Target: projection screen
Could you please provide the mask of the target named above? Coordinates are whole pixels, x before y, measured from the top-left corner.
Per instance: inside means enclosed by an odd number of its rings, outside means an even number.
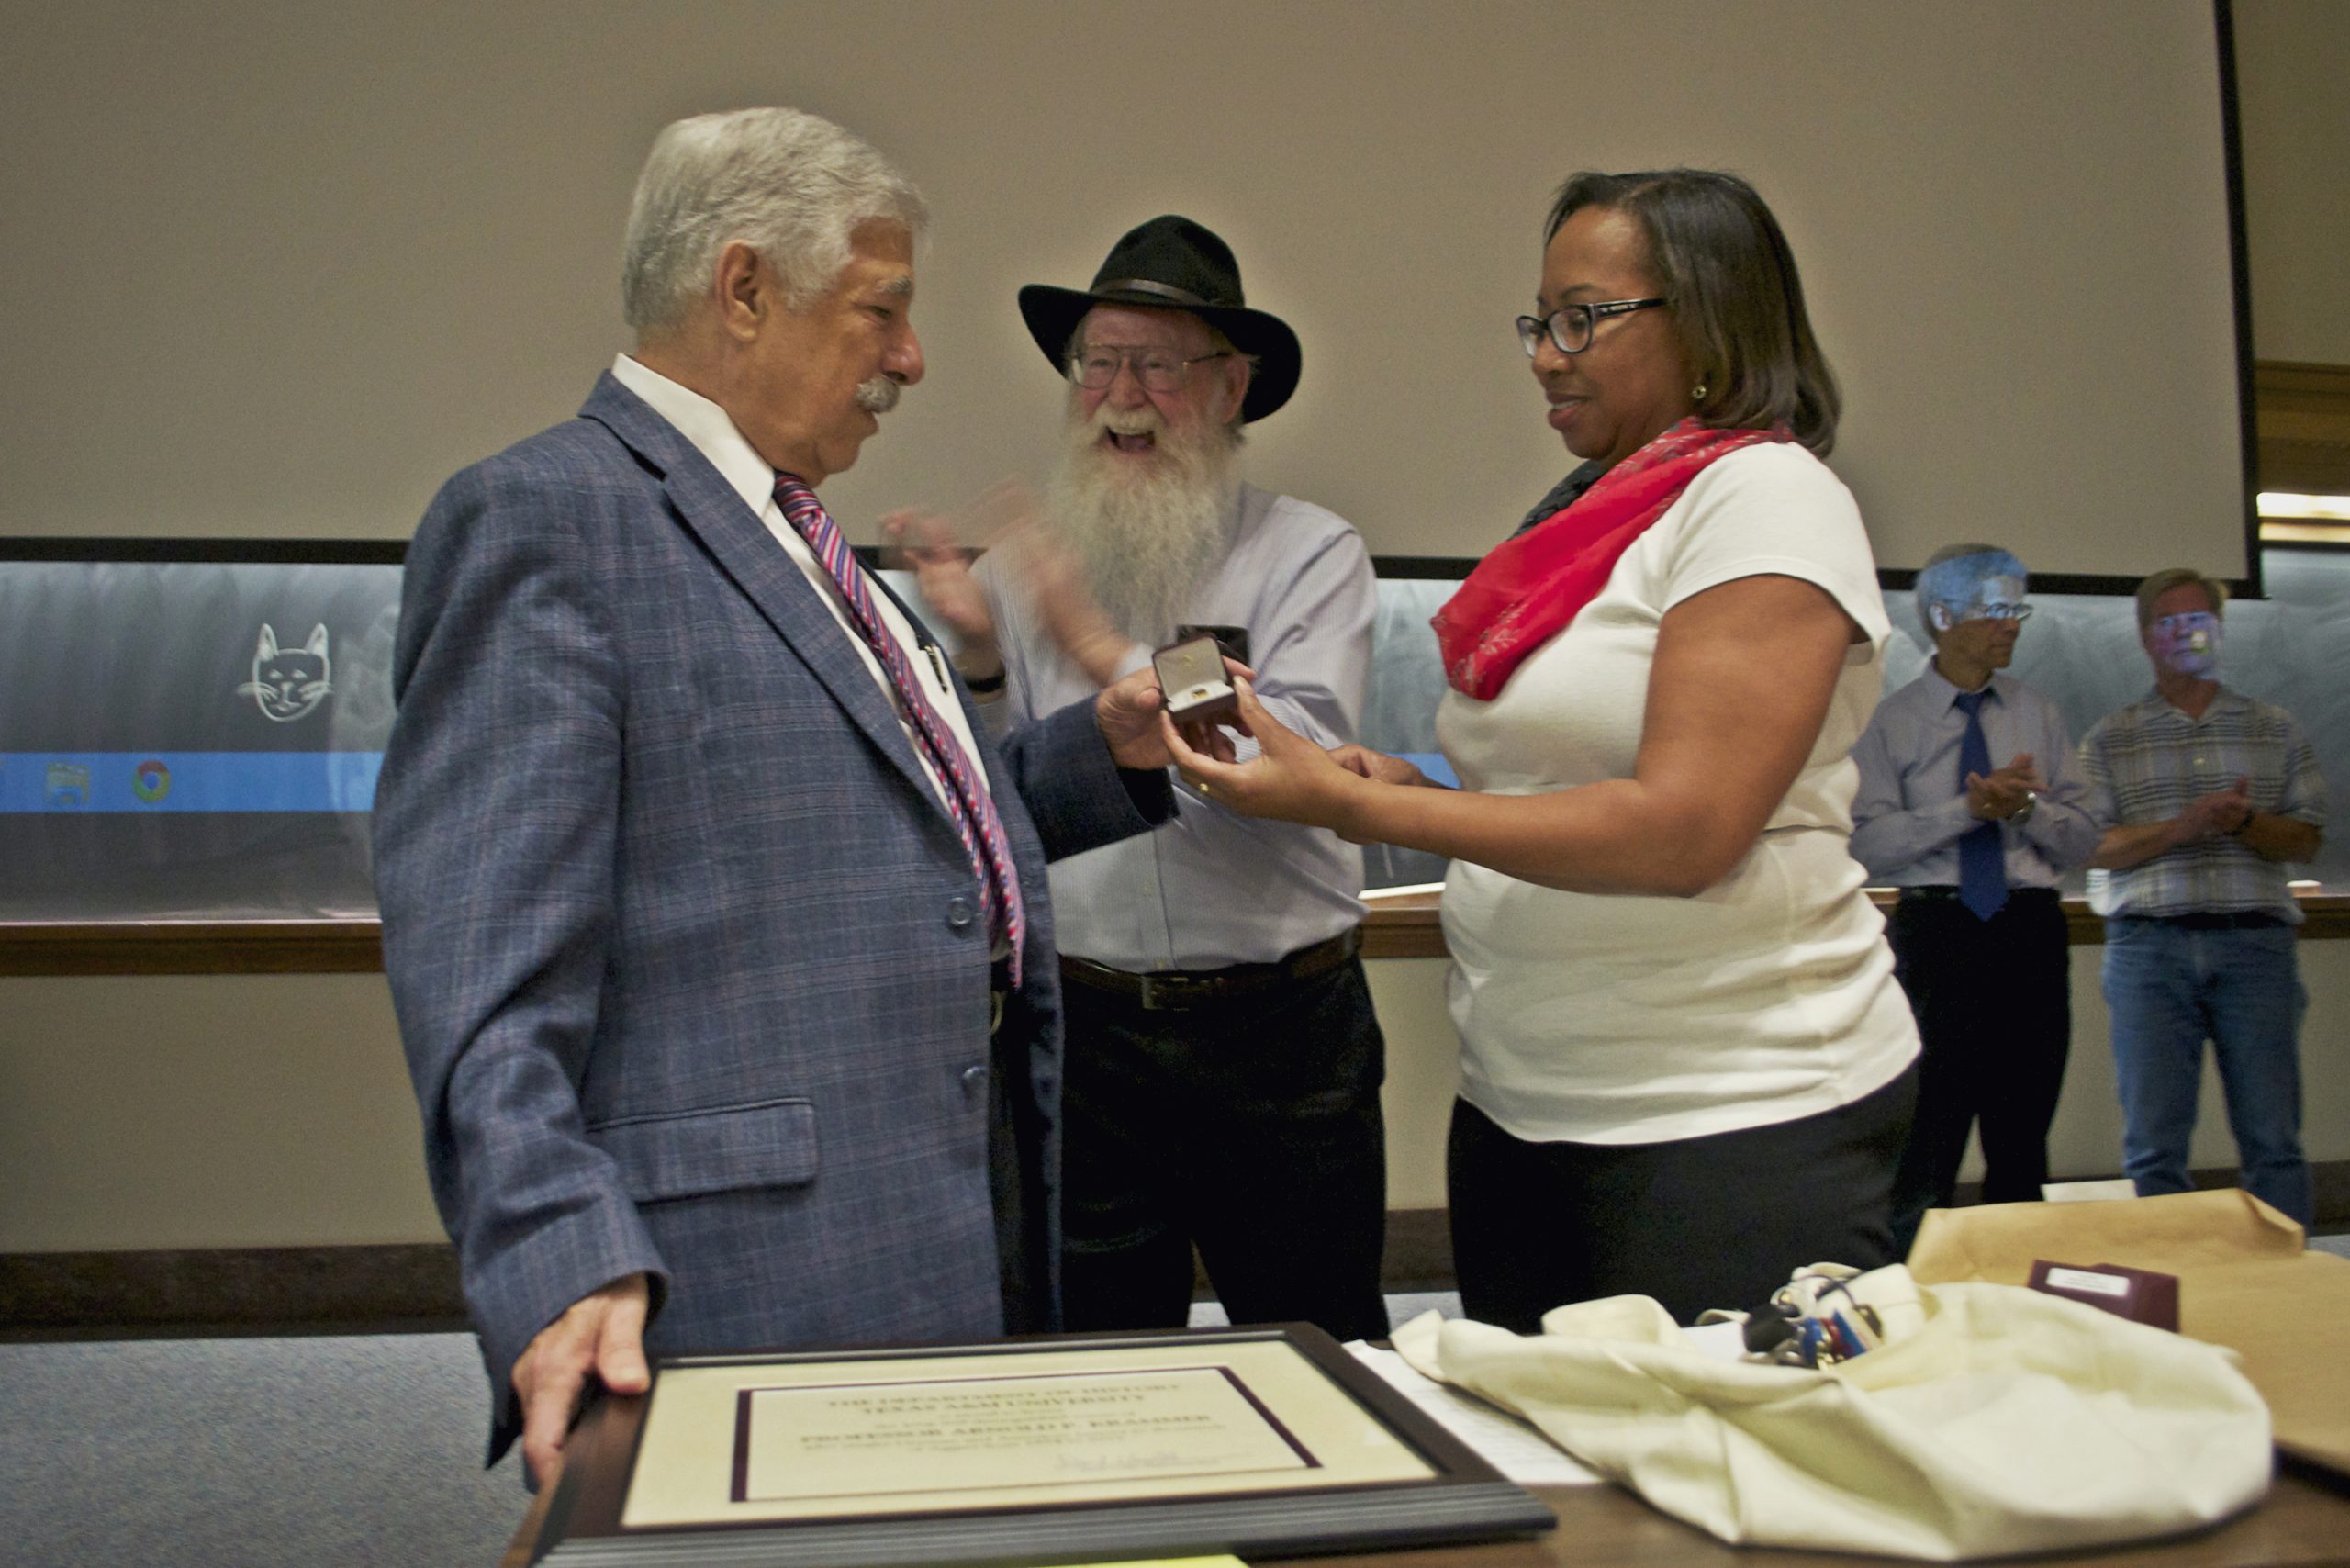
[[[1251,476],[1337,510],[1383,554],[1476,555],[1566,468],[1510,326],[1530,304],[1546,202],[1570,171],[1696,164],[1740,170],[1772,201],[1789,234],[1849,410],[1833,462],[1859,496],[1884,567],[1914,567],[1941,542],[1991,535],[2022,549],[2038,573],[2126,577],[2177,561],[2244,576],[2244,472],[2219,45],[2210,0],[1972,0],[1966,6],[1827,0],[1351,0],[651,5],[563,0],[339,7],[229,1],[202,7],[17,7],[0,86],[10,281],[0,307],[14,360],[0,426],[0,534],[402,539],[448,472],[573,410],[626,337],[617,312],[618,241],[636,167],[659,124],[705,107],[781,101],[834,117],[893,154],[934,201],[915,313],[930,373],[828,497],[856,539],[891,505],[953,505],[1008,472],[1039,476],[1050,462],[1061,386],[1021,328],[1013,296],[1024,282],[1082,285],[1124,228],[1176,210],[1222,230],[1241,256],[1251,302],[1287,317],[1306,348],[1296,400],[1250,433]]]

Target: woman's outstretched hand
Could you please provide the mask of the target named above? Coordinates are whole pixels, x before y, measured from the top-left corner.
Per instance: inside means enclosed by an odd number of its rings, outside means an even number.
[[[1252,684],[1246,678],[1235,676],[1239,713],[1230,726],[1256,739],[1260,755],[1246,762],[1220,759],[1202,744],[1207,738],[1196,733],[1190,738],[1162,714],[1169,751],[1184,780],[1201,796],[1238,813],[1332,828],[1346,835],[1352,823],[1370,774],[1342,766],[1334,754],[1281,725],[1257,700]]]
[[[1362,745],[1350,744],[1331,749],[1328,755],[1344,769],[1376,782],[1408,787],[1438,787],[1414,764],[1405,758],[1382,753]]]

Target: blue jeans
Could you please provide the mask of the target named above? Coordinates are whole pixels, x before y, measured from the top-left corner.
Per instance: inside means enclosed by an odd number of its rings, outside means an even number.
[[[2192,1191],[2188,1155],[2198,1108],[2203,1042],[2211,1040],[2244,1189],[2306,1226],[2312,1219],[2312,1182],[2300,1143],[2301,1097],[2297,1036],[2308,1000],[2298,973],[2295,931],[2288,925],[2200,930],[2154,919],[2109,919],[2103,972],[2125,1126],[2124,1166],[2141,1196]]]

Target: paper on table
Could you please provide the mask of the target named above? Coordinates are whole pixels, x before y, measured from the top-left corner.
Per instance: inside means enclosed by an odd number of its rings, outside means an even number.
[[[2350,1260],[2306,1250],[2302,1227],[2246,1193],[2221,1190],[2098,1203],[1980,1205],[1955,1211],[1929,1210],[1908,1260],[1909,1271],[1921,1285],[1964,1280],[2024,1285],[2037,1259],[2125,1265],[2177,1275],[2181,1332],[2236,1350],[2244,1372],[2269,1404],[2277,1448],[2298,1459],[2350,1475],[2350,1361],[2341,1352],[2350,1338]]]
[[[1345,1349],[1511,1480],[1521,1484],[1569,1485],[1595,1484],[1603,1479],[1557,1447],[1534,1426],[1471,1394],[1423,1376],[1394,1352],[1353,1340]]]

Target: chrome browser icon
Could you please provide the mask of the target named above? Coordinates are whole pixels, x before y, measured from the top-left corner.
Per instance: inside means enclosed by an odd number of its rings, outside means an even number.
[[[172,787],[172,777],[169,767],[162,761],[152,759],[140,763],[134,771],[131,787],[134,794],[140,801],[151,803],[162,801],[169,793]]]

